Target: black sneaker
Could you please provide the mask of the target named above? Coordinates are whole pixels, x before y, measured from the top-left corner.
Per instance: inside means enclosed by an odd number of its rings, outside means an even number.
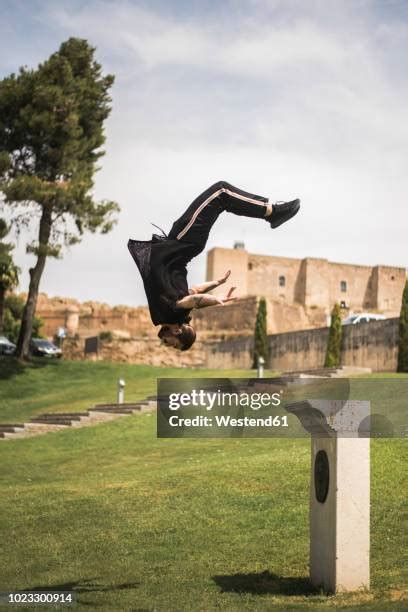
[[[295,199],[295,200],[288,202],[277,203],[272,205],[272,213],[266,219],[270,224],[272,228],[276,228],[296,215],[300,208],[300,199]]]

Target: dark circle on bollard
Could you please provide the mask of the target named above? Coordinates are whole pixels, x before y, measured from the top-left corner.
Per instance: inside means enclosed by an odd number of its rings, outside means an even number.
[[[327,497],[329,489],[330,473],[328,456],[325,450],[319,450],[316,455],[315,459],[314,468],[314,473],[315,493],[317,501],[321,503],[324,503]]]

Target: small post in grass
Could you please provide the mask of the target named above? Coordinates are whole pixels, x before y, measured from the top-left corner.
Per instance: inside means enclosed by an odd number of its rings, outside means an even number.
[[[119,404],[123,404],[124,402],[124,394],[125,384],[126,386],[125,380],[121,378],[121,379],[118,380],[117,387],[117,403]]]
[[[297,416],[305,429],[311,433],[310,525],[310,578],[313,585],[332,593],[353,591],[369,588],[370,580],[369,550],[370,546],[370,439],[368,431],[363,431],[370,419],[370,401],[308,400],[288,405],[286,409]]]
[[[259,355],[257,358],[257,377],[259,378],[263,378],[264,374],[264,365],[265,361],[263,357]]]

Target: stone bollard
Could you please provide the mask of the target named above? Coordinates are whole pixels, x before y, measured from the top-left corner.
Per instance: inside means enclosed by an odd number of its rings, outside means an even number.
[[[308,400],[289,405],[286,409],[297,416],[305,429],[311,433],[310,535],[310,578],[313,585],[331,593],[353,591],[369,587],[370,581],[369,551],[370,547],[370,441],[369,432],[360,430],[369,422],[370,401]]]
[[[259,378],[263,378],[264,374],[264,367],[265,361],[263,357],[262,356],[258,356],[257,361],[257,377]]]
[[[118,380],[117,389],[117,403],[120,404],[124,403],[124,392],[126,383],[125,383],[124,379],[120,379]]]

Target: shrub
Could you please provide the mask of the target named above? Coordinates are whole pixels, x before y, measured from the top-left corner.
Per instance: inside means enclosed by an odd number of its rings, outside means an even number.
[[[261,298],[259,302],[255,324],[254,337],[254,347],[253,368],[256,368],[258,364],[258,358],[262,356],[265,360],[265,364],[268,362],[269,352],[267,332],[267,307],[265,298]]]
[[[17,342],[19,333],[24,306],[24,300],[20,296],[13,294],[9,294],[5,300],[5,306],[3,330],[3,334],[12,342]],[[40,330],[43,325],[43,322],[41,318],[34,316],[33,321],[33,326],[32,337],[42,337]]]
[[[341,355],[342,326],[340,312],[340,305],[336,303],[332,311],[331,317],[331,321],[324,367],[336,367],[340,365]]]
[[[108,331],[101,331],[99,334],[99,338],[101,341],[112,342],[113,338],[113,336],[112,332],[107,330]]]
[[[399,336],[398,359],[397,372],[408,372],[408,281],[407,281],[403,292],[400,316],[399,325]]]

